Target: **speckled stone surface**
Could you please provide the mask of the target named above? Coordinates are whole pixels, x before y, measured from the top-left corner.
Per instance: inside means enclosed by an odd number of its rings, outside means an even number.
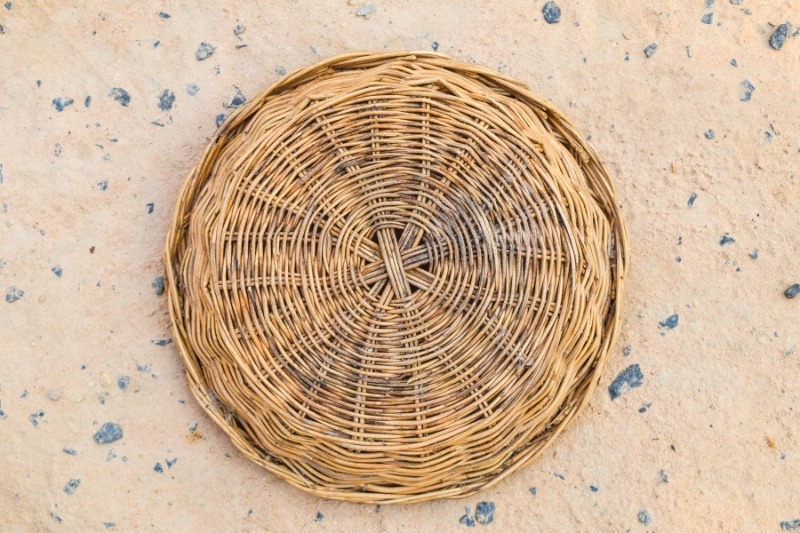
[[[560,21],[550,25],[543,19],[544,0],[408,2],[401,1],[167,2],[82,2],[80,6],[28,0],[0,4],[0,470],[0,529],[7,531],[469,531],[786,531],[800,527],[800,300],[783,294],[800,280],[800,104],[800,42],[792,25],[779,51],[769,44],[778,25],[800,19],[789,0],[622,3],[559,0]],[[231,111],[293,69],[339,53],[361,50],[432,50],[489,66],[522,80],[563,110],[597,149],[613,176],[630,233],[632,258],[621,335],[589,407],[540,460],[474,497],[406,506],[368,506],[321,500],[296,490],[245,460],[194,403],[172,337],[163,290],[162,247],[179,187],[217,126]]]

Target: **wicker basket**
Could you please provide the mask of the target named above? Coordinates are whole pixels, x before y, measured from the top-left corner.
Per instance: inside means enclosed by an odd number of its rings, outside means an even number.
[[[431,53],[351,53],[293,72],[231,115],[220,128],[183,186],[166,245],[169,307],[177,346],[186,364],[191,390],[204,408],[247,457],[298,488],[320,496],[356,502],[399,503],[471,495],[534,460],[587,404],[617,334],[628,244],[611,181],[593,149],[584,142],[565,117],[519,82],[489,69]]]

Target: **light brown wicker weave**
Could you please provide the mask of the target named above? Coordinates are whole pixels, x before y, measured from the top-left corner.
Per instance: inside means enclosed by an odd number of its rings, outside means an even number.
[[[208,413],[247,457],[298,488],[325,497],[358,502],[395,503],[471,495],[532,461],[586,406],[617,333],[626,262],[626,237],[611,181],[592,148],[583,141],[564,116],[521,83],[489,69],[431,53],[351,53],[293,72],[231,115],[215,135],[183,187],[166,244],[169,307],[177,346],[186,364],[191,390]]]

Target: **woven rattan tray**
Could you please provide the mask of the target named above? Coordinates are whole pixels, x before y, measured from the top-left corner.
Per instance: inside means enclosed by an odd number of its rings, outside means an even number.
[[[469,495],[531,462],[582,411],[596,385],[617,332],[626,263],[626,237],[610,179],[596,155],[563,115],[523,85],[492,70],[432,53],[352,53],[295,71],[231,115],[217,132],[183,186],[166,245],[168,296],[176,343],[185,362],[192,391],[207,412],[247,457],[300,489],[322,496],[357,502],[396,503]]]

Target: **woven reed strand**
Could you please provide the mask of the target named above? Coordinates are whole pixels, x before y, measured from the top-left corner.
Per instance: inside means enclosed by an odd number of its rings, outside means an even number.
[[[609,176],[592,148],[585,143],[564,116],[521,83],[489,69],[431,53],[351,53],[294,72],[232,114],[219,129],[182,188],[166,245],[168,300],[177,346],[185,362],[191,389],[202,406],[248,458],[298,488],[320,496],[356,502],[403,503],[474,494],[534,460],[587,404],[617,334],[628,243]]]

